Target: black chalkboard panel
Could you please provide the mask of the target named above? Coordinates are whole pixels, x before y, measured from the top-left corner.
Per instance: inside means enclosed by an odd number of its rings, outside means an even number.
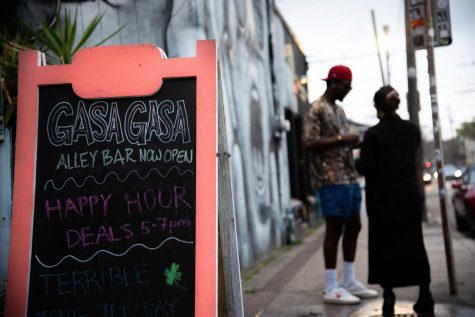
[[[194,316],[195,287],[196,185],[196,78],[166,79],[159,92],[150,97],[86,100],[75,95],[70,85],[40,86],[39,91],[39,110],[34,215],[28,297],[28,316]]]

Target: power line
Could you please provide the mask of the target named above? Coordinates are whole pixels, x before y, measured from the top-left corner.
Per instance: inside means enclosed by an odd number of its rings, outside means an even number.
[[[344,56],[318,59],[319,58],[314,58],[310,55],[307,56],[307,63],[311,64],[312,63],[321,63],[337,61],[341,60],[358,59],[373,57],[378,57],[377,53],[364,53],[366,54],[361,54]],[[470,61],[466,62],[462,61],[455,66],[460,67],[471,67],[475,66],[475,61]],[[473,55],[470,55],[460,52],[459,53],[451,54],[452,57],[467,58],[473,58]],[[390,52],[392,55],[397,54],[406,54],[406,50],[394,50]]]
[[[349,56],[332,58],[324,59],[307,59],[307,63],[311,64],[312,63],[323,63],[333,61],[346,60],[351,59],[355,59],[372,57],[376,57],[378,56],[377,53],[370,53],[366,54],[354,55]]]
[[[449,92],[445,92],[443,91],[439,92],[439,94],[444,95],[455,95],[470,94],[475,93],[475,89],[468,89],[464,90]]]

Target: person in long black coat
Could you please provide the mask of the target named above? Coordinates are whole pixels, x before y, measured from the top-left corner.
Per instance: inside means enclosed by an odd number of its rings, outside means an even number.
[[[366,131],[359,158],[355,164],[359,173],[365,176],[366,207],[368,218],[368,244],[369,262],[368,283],[381,285],[384,289],[383,315],[394,315],[395,296],[392,288],[419,285],[419,299],[414,306],[415,311],[433,316],[434,304],[430,290],[430,267],[423,239],[422,227],[423,189],[416,172],[416,153],[420,150],[421,136],[419,129],[415,124],[402,119],[395,113],[400,101],[397,91],[392,86],[383,86],[374,94],[374,103],[380,122]]]

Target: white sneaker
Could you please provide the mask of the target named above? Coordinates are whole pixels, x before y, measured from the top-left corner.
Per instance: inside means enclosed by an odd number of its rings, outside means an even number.
[[[360,303],[360,299],[358,297],[354,296],[348,292],[345,288],[344,288],[340,286],[329,292],[324,292],[324,296],[323,298],[325,303],[340,304],[358,304]]]
[[[348,287],[345,287],[346,290],[353,295],[362,298],[374,298],[378,296],[378,292],[375,290],[370,289],[360,282],[356,280]]]

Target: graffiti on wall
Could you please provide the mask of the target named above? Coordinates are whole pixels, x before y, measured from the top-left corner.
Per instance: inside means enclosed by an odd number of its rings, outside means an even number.
[[[221,1],[189,0],[159,1],[145,0],[71,1],[61,3],[61,10],[78,11],[78,18],[82,27],[99,12],[103,12],[104,16],[98,33],[89,40],[91,45],[120,26],[127,25],[119,34],[104,45],[143,43],[152,43],[164,49],[169,57],[183,57],[195,55],[195,40],[215,38],[218,44],[228,136],[228,147],[231,153],[231,173],[241,266],[246,267],[252,265],[272,249],[281,245],[285,232],[283,218],[290,199],[287,151],[285,138],[276,140],[273,135],[275,120],[283,116],[284,107],[294,107],[292,93],[291,75],[284,58],[284,44],[282,26],[266,0],[243,0]]]

